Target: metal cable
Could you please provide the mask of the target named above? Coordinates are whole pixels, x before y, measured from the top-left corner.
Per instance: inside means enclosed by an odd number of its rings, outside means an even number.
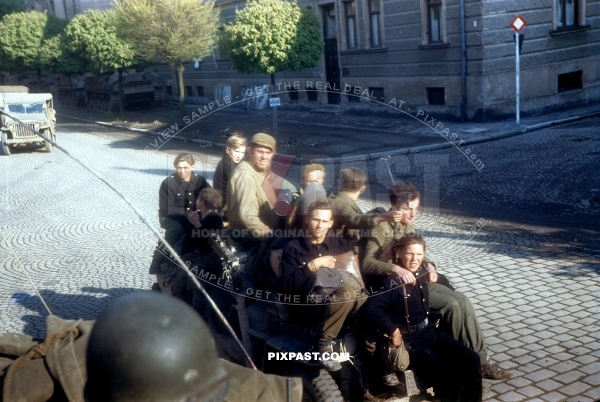
[[[0,233],[6,244],[12,253],[14,257],[25,274],[35,291],[35,292],[40,299],[43,304],[50,315],[53,315],[50,309],[43,298],[39,292],[37,287],[28,273],[20,260],[14,250],[10,245],[2,230],[0,228]]]
[[[53,141],[3,110],[0,109],[0,113],[9,117],[40,137],[47,141],[90,172],[105,184],[130,206],[135,213],[142,221],[156,236],[160,242],[171,254],[180,268],[184,270],[207,300],[219,318],[226,327],[241,349],[253,369],[257,370],[257,368],[245,347],[227,320],[214,301],[207,292],[194,275],[188,268],[185,263],[174,249],[167,242],[160,233],[135,206],[131,203],[129,199],[125,196],[97,172],[86,164],[71,154],[65,149],[57,144]],[[38,295],[41,299],[41,295],[38,292]]]

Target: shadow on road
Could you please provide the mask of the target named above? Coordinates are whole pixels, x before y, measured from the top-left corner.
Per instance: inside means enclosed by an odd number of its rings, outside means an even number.
[[[94,320],[108,304],[123,296],[133,292],[146,291],[134,288],[114,288],[106,289],[91,287],[84,287],[80,290],[87,294],[79,295],[58,293],[52,290],[45,289],[41,289],[40,293],[54,315],[64,319],[79,320],[77,319],[90,320]],[[42,302],[36,294],[32,295],[25,293],[15,293],[13,296],[15,302],[24,307],[38,314],[25,315],[21,317],[24,323],[24,327],[22,333],[29,335],[36,339],[43,339],[45,335],[45,323],[48,313]]]

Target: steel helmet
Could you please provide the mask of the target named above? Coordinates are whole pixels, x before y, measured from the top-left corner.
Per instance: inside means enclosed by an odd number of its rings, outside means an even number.
[[[191,307],[173,297],[147,291],[124,296],[107,307],[100,315],[90,335],[86,357],[88,379],[85,390],[86,400],[90,402],[124,402],[137,401],[168,402],[191,401],[221,401],[227,392],[228,374],[218,357],[213,338],[207,325]]]

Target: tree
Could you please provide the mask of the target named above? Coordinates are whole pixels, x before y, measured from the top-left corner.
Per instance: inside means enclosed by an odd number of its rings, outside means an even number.
[[[19,12],[25,12],[25,4],[24,0],[2,0],[0,3],[0,19],[2,19],[4,15]]]
[[[179,99],[182,115],[185,115],[185,97],[183,77],[183,62],[201,59],[209,54],[215,39],[219,15],[219,11],[214,6],[214,1],[190,0],[115,0],[115,9],[118,16],[119,28],[124,34],[128,41],[133,44],[137,56],[141,59],[157,63],[168,63],[177,74]]]
[[[51,72],[66,74],[82,73],[88,71],[85,60],[79,54],[70,51],[66,32],[65,32],[48,40],[41,55],[42,58],[45,62]]]
[[[278,0],[257,0],[249,3],[247,7],[237,12],[236,19],[225,27],[221,39],[235,70],[241,73],[249,73],[270,74],[271,84],[275,85],[275,72],[296,71],[316,66],[323,52],[324,45],[321,39],[320,24],[311,9],[300,7],[296,1]],[[273,130],[277,135],[277,107],[273,107]]]
[[[69,24],[66,29],[66,42],[67,50],[79,56],[84,60],[88,70],[100,74],[117,71],[119,75],[119,106],[121,118],[123,117],[124,109],[122,82],[122,71],[136,63],[133,50],[130,45],[121,38],[117,29],[115,11],[96,11],[90,10],[84,14],[76,16]],[[69,54],[63,56],[64,67],[69,68],[70,63]]]
[[[38,75],[38,85],[41,85],[41,70],[46,68],[49,61],[59,57],[60,53],[52,53],[57,50],[51,43],[54,37],[58,36],[64,29],[67,22],[46,13],[33,12],[18,12],[5,15],[0,22],[0,58],[4,67],[14,71],[36,70]]]
[[[224,46],[235,70],[241,73],[250,73],[269,74],[273,85],[276,72],[291,71],[296,71],[317,66],[319,60],[323,52],[323,46],[319,23],[312,10],[299,6],[297,2],[292,2],[284,0],[259,0],[250,2],[247,7],[237,12],[235,20],[224,27],[222,38]]]

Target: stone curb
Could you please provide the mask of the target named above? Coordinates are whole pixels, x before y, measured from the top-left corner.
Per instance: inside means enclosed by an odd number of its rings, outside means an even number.
[[[216,143],[209,141],[197,139],[193,139],[180,137],[177,136],[144,129],[136,128],[115,124],[108,123],[99,121],[89,120],[84,119],[70,116],[62,114],[56,114],[57,116],[88,123],[92,123],[108,127],[117,128],[123,130],[139,133],[149,134],[151,135],[160,136],[164,138],[173,139],[184,142],[190,142],[217,148],[221,148],[225,149],[226,145],[221,143]]]
[[[362,162],[369,160],[377,159],[399,154],[411,154],[447,148],[454,146],[454,143],[448,141],[443,143],[439,143],[413,147],[407,147],[394,150],[372,153],[364,155],[356,155],[328,158],[312,159],[310,163],[319,163],[326,164],[331,162],[332,160],[339,163]],[[600,116],[600,111],[556,120],[554,120],[538,123],[522,127],[516,130],[512,130],[495,134],[489,134],[463,141],[461,145],[467,145],[487,142],[507,138],[537,130],[553,126],[570,123],[588,118]],[[83,119],[62,114],[57,114],[57,116],[88,123],[92,123],[104,126],[111,127],[133,132],[142,133],[158,136],[169,139],[173,138],[184,143],[189,142],[216,148],[226,148],[225,144],[203,140],[184,138],[164,133],[103,122]],[[297,158],[300,163],[302,158]],[[387,131],[385,130],[376,130],[379,131]]]

